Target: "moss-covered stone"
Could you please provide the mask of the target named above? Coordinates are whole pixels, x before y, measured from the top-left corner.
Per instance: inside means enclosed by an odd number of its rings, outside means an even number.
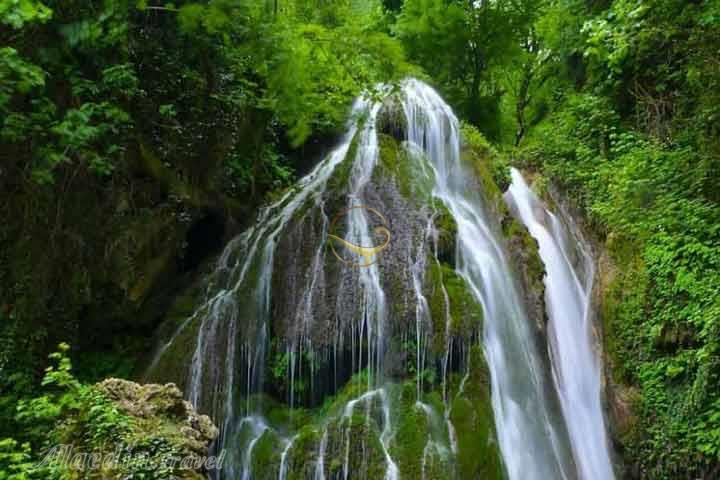
[[[340,417],[330,422],[327,427],[327,444],[325,458],[325,478],[343,478],[345,469],[354,477],[366,479],[383,478],[387,467],[386,461],[380,441],[380,429],[372,415],[363,415],[363,409],[359,408],[353,415]]]
[[[403,478],[422,478],[422,461],[424,457],[419,453],[423,452],[431,434],[429,424],[426,413],[416,405],[416,390],[415,383],[411,381],[403,385],[399,401],[400,405],[397,411],[398,419],[391,453],[397,464]],[[434,477],[425,477],[429,479]]]
[[[365,393],[369,386],[369,381],[367,371],[362,371],[352,377],[342,389],[334,396],[326,398],[325,402],[317,412],[316,417],[317,421],[321,422],[325,419],[335,417],[341,415],[347,403]]]
[[[154,384],[142,385],[124,380],[111,378],[93,387],[93,406],[90,412],[79,412],[77,416],[68,419],[62,427],[64,441],[74,444],[77,451],[108,456],[119,450],[126,457],[102,466],[101,471],[83,473],[91,478],[103,478],[112,479],[131,478],[142,474],[153,475],[157,478],[167,478],[171,476],[187,480],[198,480],[206,478],[206,467],[215,467],[202,459],[209,455],[211,443],[218,434],[218,430],[207,416],[199,415],[189,403],[183,399],[181,391],[173,384],[161,385]],[[129,462],[130,457],[136,460]]]
[[[156,335],[159,347],[147,357],[147,364],[144,371],[137,373],[146,381],[172,381],[184,390],[187,375],[187,368],[193,354],[197,339],[197,332],[203,317],[203,312],[200,308],[202,304],[206,285],[205,281],[198,281],[182,293],[176,297],[164,316]]]
[[[425,159],[390,131],[379,135],[379,158],[372,180],[363,191],[363,199],[382,210],[392,225],[393,241],[378,264],[388,317],[386,336],[390,347],[383,361],[383,393],[367,391],[379,385],[361,373],[339,388],[334,385],[308,401],[295,389],[293,403],[303,408],[289,408],[288,351],[298,338],[313,348],[312,354],[321,357],[332,348],[346,349],[333,358],[329,353],[320,363],[338,361],[346,372],[337,382],[342,385],[350,374],[347,364],[360,357],[364,363],[368,347],[363,339],[345,337],[346,346],[333,343],[351,333],[341,330],[353,321],[357,309],[356,273],[317,248],[325,222],[348,205],[348,187],[358,146],[355,138],[322,195],[322,211],[311,200],[302,205],[282,230],[275,253],[264,393],[262,400],[251,397],[250,404],[262,406],[263,418],[272,427],[255,442],[252,459],[254,473],[276,479],[286,441],[292,439],[286,458],[288,480],[315,478],[320,448],[324,448],[324,478],[342,478],[346,469],[352,478],[372,479],[383,478],[387,467],[385,443],[403,478],[447,479],[468,478],[503,478],[496,444],[487,373],[478,341],[483,322],[483,309],[464,280],[454,269],[458,225],[444,204],[432,198],[433,174]],[[241,313],[241,338],[246,339],[260,313],[251,307],[256,292],[251,288],[261,266],[255,261],[234,298]],[[479,175],[478,186],[502,208],[501,193],[487,163],[490,150],[464,148],[465,159]],[[316,296],[306,310],[300,311],[297,300],[307,291],[308,280],[314,275],[313,262],[318,252],[328,257],[314,289]],[[413,287],[419,276],[432,318],[422,317],[418,341],[414,329],[420,303]],[[293,377],[295,386],[331,371],[318,363],[302,363],[302,372]],[[455,456],[445,416],[448,406],[457,431],[458,449]],[[469,363],[472,367],[463,392],[458,392],[459,377]],[[432,223],[437,234],[437,253],[432,248]],[[312,320],[308,323],[296,321],[309,310]],[[455,349],[446,355],[450,335]],[[382,407],[390,406],[390,425]],[[307,324],[312,326],[307,332],[297,330]],[[418,358],[425,362],[417,373]],[[247,441],[247,431],[237,444]],[[342,296],[341,283],[349,300]]]
[[[640,409],[641,398],[638,388],[633,385],[634,371],[629,368],[637,354],[636,346],[637,339],[633,334],[645,319],[646,293],[650,282],[641,254],[641,250],[636,243],[627,237],[611,234],[605,240],[605,244],[600,246],[597,258],[597,270],[594,288],[594,302],[599,311],[599,316],[603,333],[603,365],[607,366],[605,373],[605,389],[608,407],[609,428],[615,449],[624,459],[623,464],[628,466],[639,463],[637,459],[631,458],[642,439],[641,421],[636,412]]]
[[[306,425],[297,434],[294,439],[286,460],[288,468],[287,480],[305,480],[310,478],[314,478],[315,468],[322,434],[314,425]]]
[[[539,254],[539,245],[523,225],[506,211],[505,215],[501,219],[502,232],[506,240],[512,268],[516,272],[523,297],[526,310],[538,333],[544,334],[547,322],[547,316],[545,306],[545,287],[544,283],[545,267]]]
[[[490,395],[489,372],[485,363],[481,347],[476,345],[471,348],[471,369],[465,382],[462,394],[455,397],[451,407],[450,418],[456,430],[458,446],[457,464],[460,478],[504,479],[503,466],[495,433],[494,420]]]
[[[481,190],[486,199],[496,213],[501,213],[504,206],[502,199],[502,192],[506,190],[510,183],[510,176],[508,163],[503,155],[492,147],[479,131],[469,124],[463,124],[461,131],[462,142],[461,149],[461,162],[469,167],[474,174]]]
[[[457,224],[451,213],[442,201],[434,198],[432,206],[434,211],[433,218],[433,223],[437,232],[437,256],[438,260],[451,266],[455,266],[457,243]]]
[[[430,199],[434,181],[432,170],[422,154],[412,149],[407,144],[399,143],[395,138],[382,134],[378,134],[379,152],[378,164],[373,172],[374,178],[377,182],[393,182],[397,185],[400,192],[405,198],[411,200],[417,205],[426,204]]]
[[[430,259],[427,264],[426,279],[427,297],[433,322],[433,347],[436,354],[443,353],[447,341],[446,334],[446,320],[448,312],[450,317],[450,324],[449,335],[467,338],[472,338],[474,334],[482,329],[483,315],[482,306],[470,291],[465,280],[446,264]]]
[[[262,434],[253,447],[251,463],[254,480],[276,480],[279,474],[280,462],[283,446],[277,434],[274,430],[267,429]]]
[[[329,192],[335,197],[341,198],[347,191],[354,161],[357,155],[359,143],[359,134],[356,134],[354,138],[352,139],[345,156],[341,162],[336,166],[332,176],[328,179],[327,186],[327,191]]]

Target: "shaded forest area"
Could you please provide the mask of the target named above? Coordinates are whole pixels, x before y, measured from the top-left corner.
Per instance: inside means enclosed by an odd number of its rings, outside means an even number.
[[[159,318],[177,291],[198,276],[225,241],[251,221],[256,207],[289,186],[327,151],[343,128],[350,105],[357,94],[379,95],[376,86],[414,75],[434,84],[464,120],[475,125],[513,165],[534,171],[548,184],[560,188],[583,214],[615,268],[604,284],[602,314],[609,375],[634,413],[613,436],[633,479],[718,478],[720,469],[720,1],[646,0],[383,0],[225,0],[165,3],[142,0],[1,0],[0,15],[0,287],[0,440],[0,479],[61,478],[62,472],[34,472],[30,466],[68,411],[95,411],[86,418],[96,441],[108,441],[111,427],[123,420],[85,385],[109,376],[132,377],[146,356]],[[46,370],[47,358],[60,342],[69,342],[51,357],[56,366]]]

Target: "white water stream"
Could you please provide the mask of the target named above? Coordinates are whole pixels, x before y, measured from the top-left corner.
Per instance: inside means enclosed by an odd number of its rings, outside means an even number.
[[[415,80],[409,80],[404,85],[402,101],[408,124],[409,141],[422,147],[436,173],[435,196],[445,203],[458,224],[457,268],[467,281],[473,293],[482,304],[485,315],[483,342],[487,361],[491,373],[492,401],[500,447],[510,479],[537,480],[573,478],[574,467],[565,450],[562,420],[553,416],[541,358],[535,345],[534,334],[523,306],[497,232],[497,224],[488,217],[482,196],[467,180],[472,177],[461,163],[459,122],[450,108],[430,86]]]
[[[507,194],[508,201],[515,209],[519,217],[539,244],[539,253],[545,265],[546,271],[545,281],[547,310],[549,318],[548,339],[550,347],[555,385],[559,394],[563,413],[567,424],[574,455],[582,480],[612,480],[614,476],[612,468],[601,401],[601,371],[598,358],[594,348],[590,299],[594,271],[592,259],[582,240],[569,235],[574,232],[568,230],[559,217],[547,210],[535,193],[531,191],[519,171],[512,169],[512,183]],[[574,266],[571,260],[575,251],[578,256],[578,267]]]

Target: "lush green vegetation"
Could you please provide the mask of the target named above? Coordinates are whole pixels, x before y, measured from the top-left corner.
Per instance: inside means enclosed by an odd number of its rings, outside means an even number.
[[[609,251],[616,269],[604,294],[605,337],[615,381],[631,386],[636,418],[624,437],[625,456],[644,478],[710,478],[718,474],[720,442],[720,314],[720,213],[718,184],[720,143],[717,130],[718,36],[720,32],[719,2],[682,2],[663,0],[643,2],[616,1],[604,8],[589,8],[578,2],[569,2],[566,9],[549,8],[537,25],[539,41],[549,51],[536,59],[543,85],[536,89],[525,115],[535,123],[515,157],[558,183],[580,206]]]
[[[3,418],[12,418],[16,401],[38,385],[45,359],[57,341],[66,340],[76,347],[81,376],[93,380],[109,374],[130,375],[133,362],[148,345],[149,334],[188,258],[188,232],[193,223],[210,212],[224,221],[231,215],[243,223],[267,191],[285,186],[341,131],[352,99],[369,86],[396,79],[411,71],[399,42],[390,37],[388,15],[374,2],[282,2],[234,1],[158,3],[122,0],[104,2],[11,0],[0,2],[0,137],[2,157],[0,180],[2,191],[0,246],[0,370],[0,408]],[[2,421],[1,434],[14,432],[13,422]]]
[[[129,418],[124,415],[96,389],[80,383],[73,375],[71,362],[67,355],[69,348],[68,344],[59,344],[59,351],[50,355],[52,365],[48,366],[42,381],[43,390],[39,396],[21,400],[17,406],[16,420],[24,429],[26,435],[22,444],[11,438],[0,441],[0,478],[12,480],[55,478],[67,478],[69,467],[59,462],[48,461],[37,467],[37,454],[60,444],[75,442],[91,451],[102,446],[106,442],[118,443],[129,431]]]
[[[192,456],[196,447],[188,437],[186,429],[195,428],[198,421],[211,425],[209,418],[199,419],[182,406],[181,392],[175,387],[152,386],[153,390],[149,396],[144,392],[146,404],[137,403],[133,407],[132,389],[139,386],[130,382],[118,383],[110,386],[82,384],[73,374],[71,360],[67,357],[69,346],[61,342],[57,351],[49,355],[51,365],[47,367],[42,382],[43,389],[37,397],[24,399],[17,405],[16,420],[26,433],[22,444],[12,438],[0,439],[0,477],[4,480],[58,479],[79,478],[89,465],[95,467],[98,475],[107,478],[172,478],[179,475],[183,478],[194,479],[202,478],[181,462],[172,463],[172,459]],[[110,392],[121,395],[125,404],[114,402]]]
[[[609,256],[602,309],[609,368],[617,388],[629,392],[634,418],[616,440],[631,478],[713,478],[720,475],[720,63],[720,2],[716,0],[499,0],[491,3],[456,0],[232,0],[159,2],[144,0],[0,0],[0,221],[0,439],[0,478],[20,479],[60,411],[103,402],[69,374],[69,363],[44,373],[46,357],[59,341],[70,341],[80,378],[88,382],[110,375],[130,376],[162,311],[190,273],[201,268],[191,227],[207,217],[239,229],[266,194],[289,185],[341,132],[352,98],[382,82],[394,82],[411,73],[433,82],[469,125],[463,129],[470,142],[481,143],[480,132],[517,165],[531,169],[559,187],[579,208]],[[40,387],[43,378],[63,393],[46,394]],[[97,429],[112,415],[98,405]],[[502,186],[504,172],[489,173]]]

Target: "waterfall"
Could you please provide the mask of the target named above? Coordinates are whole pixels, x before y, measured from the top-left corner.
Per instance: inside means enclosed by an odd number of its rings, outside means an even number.
[[[290,190],[278,200],[261,211],[256,224],[228,245],[220,258],[215,274],[218,278],[210,285],[218,290],[193,316],[202,316],[195,349],[190,364],[188,386],[189,401],[208,412],[221,423],[219,445],[224,445],[239,435],[244,424],[264,425],[261,406],[251,403],[252,393],[261,393],[264,380],[265,356],[268,341],[267,324],[269,316],[273,262],[278,236],[296,211],[308,200],[320,204],[320,195],[336,166],[344,159],[357,128],[354,115],[347,134],[330,155],[299,182],[295,190]],[[254,428],[244,455],[231,448],[228,461],[223,465],[223,476],[236,479],[238,466],[242,465],[242,478],[251,478],[250,464],[252,448],[267,428]],[[242,290],[251,292],[249,312],[243,319],[237,318],[240,311],[238,299]],[[246,400],[244,409],[239,413],[235,400],[235,392],[242,390]],[[367,104],[360,98],[353,106],[353,113],[363,112]],[[236,367],[238,352],[242,358],[241,380],[236,378]],[[246,331],[240,336],[237,325],[242,321]]]
[[[485,314],[483,341],[486,358],[491,373],[492,401],[500,447],[510,479],[553,479],[572,478],[573,465],[564,452],[562,424],[551,413],[540,354],[536,348],[531,327],[512,277],[506,256],[499,241],[496,226],[487,214],[481,194],[471,189],[467,182],[468,175],[460,160],[460,140],[459,123],[451,109],[432,88],[416,80],[405,82],[402,101],[408,124],[408,140],[420,146],[427,154],[436,174],[434,193],[450,210],[458,226],[458,270],[466,279],[473,293],[482,304]]]
[[[255,224],[226,247],[210,280],[205,302],[173,334],[153,360],[154,366],[184,329],[196,324],[197,331],[186,387],[190,401],[217,421],[221,431],[216,447],[230,450],[219,479],[256,478],[261,472],[253,472],[253,457],[255,450],[268,451],[268,442],[274,442],[276,478],[293,478],[300,467],[304,478],[367,478],[369,456],[381,466],[386,480],[403,478],[397,456],[397,423],[399,390],[390,371],[402,362],[412,365],[414,399],[410,409],[420,409],[425,419],[424,448],[416,453],[419,476],[433,479],[439,470],[456,479],[453,461],[460,449],[461,426],[452,423],[453,402],[465,394],[466,384],[471,384],[471,369],[485,366],[470,364],[470,344],[482,346],[487,366],[495,428],[488,437],[498,448],[509,480],[574,480],[577,476],[568,437],[536,331],[528,317],[509,262],[498,223],[461,158],[460,125],[453,111],[429,85],[408,78],[396,89],[381,85],[377,91],[394,101],[403,120],[405,138],[401,147],[415,167],[412,181],[428,183],[428,206],[399,206],[385,200],[384,208],[398,208],[394,226],[404,224],[407,231],[393,231],[395,264],[374,263],[366,268],[347,265],[327,254],[332,214],[344,210],[344,239],[356,245],[374,245],[373,217],[361,206],[382,201],[384,192],[375,175],[380,163],[379,115],[388,103],[363,97],[354,103],[347,131],[337,147],[293,188],[260,212]],[[433,310],[426,295],[428,263],[439,262],[436,243],[432,254],[435,206],[442,204],[457,226],[453,274],[483,311],[483,324],[465,337],[451,336],[454,321],[448,288],[441,282],[438,289],[443,308]],[[266,371],[273,371],[286,384],[286,403],[291,411],[314,395],[333,395],[354,377],[343,407],[299,432],[292,420],[280,425],[273,423],[263,396],[267,391]],[[437,393],[436,402],[421,400],[432,382]],[[392,281],[402,286],[401,300],[389,294]],[[358,428],[375,439],[367,443],[356,434]],[[281,354],[273,365],[265,365],[272,351]],[[425,380],[426,371],[438,372],[439,380]],[[307,465],[299,466],[294,452],[302,447],[301,459]],[[433,332],[442,332],[442,341],[432,345]],[[570,374],[556,369],[555,381]],[[340,200],[332,190],[342,183]],[[560,347],[553,349],[553,358],[563,353]]]
[[[507,199],[531,234],[538,242],[540,255],[546,267],[545,283],[547,308],[549,319],[548,338],[552,362],[553,378],[560,398],[562,410],[567,424],[574,456],[582,479],[591,480],[609,480],[614,478],[611,462],[601,401],[601,370],[594,347],[592,327],[590,298],[594,273],[592,257],[573,224],[567,225],[558,217],[545,208],[539,198],[532,192],[519,172],[512,169],[512,183],[507,194]],[[579,257],[579,261],[573,262],[574,253]]]

